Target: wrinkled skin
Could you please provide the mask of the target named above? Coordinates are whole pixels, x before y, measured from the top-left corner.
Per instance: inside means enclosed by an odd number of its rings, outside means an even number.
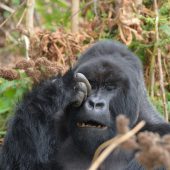
[[[102,143],[115,136],[116,134],[115,120],[117,115],[122,114],[126,115],[130,120],[130,128],[134,127],[140,120],[145,120],[146,126],[141,130],[147,130],[159,133],[161,136],[170,132],[170,125],[165,122],[153,108],[147,97],[146,90],[144,83],[141,63],[138,58],[123,45],[117,42],[107,41],[102,41],[95,44],[82,55],[75,66],[71,69],[63,76],[54,77],[41,83],[24,96],[22,101],[17,105],[16,113],[10,122],[4,145],[2,149],[0,166],[2,170],[86,170],[90,166],[93,155],[98,146]],[[100,169],[109,170],[141,170],[145,169],[134,159],[134,152],[117,149],[112,153],[102,165]]]

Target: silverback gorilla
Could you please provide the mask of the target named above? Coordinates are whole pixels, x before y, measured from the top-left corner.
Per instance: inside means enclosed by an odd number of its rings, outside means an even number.
[[[115,119],[118,114],[125,114],[130,120],[130,128],[134,126],[141,120],[145,120],[147,126],[142,130],[147,130],[157,132],[161,135],[166,134],[170,132],[170,125],[164,121],[154,109],[148,100],[143,78],[142,67],[138,58],[123,45],[114,41],[105,40],[95,44],[82,55],[75,66],[62,76],[57,76],[40,83],[24,96],[22,101],[17,105],[16,113],[10,122],[1,155],[0,170],[87,170],[90,166],[93,155],[97,147],[108,139],[113,138],[116,134]],[[141,170],[145,169],[134,159],[134,154],[132,151],[116,150],[106,160],[101,167],[102,170]]]

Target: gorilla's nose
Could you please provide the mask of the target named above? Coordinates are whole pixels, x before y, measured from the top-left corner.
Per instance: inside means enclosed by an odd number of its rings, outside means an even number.
[[[105,100],[97,98],[98,97],[92,97],[88,98],[86,102],[85,107],[87,110],[94,110],[92,109],[100,110],[104,110],[106,108],[106,104]]]

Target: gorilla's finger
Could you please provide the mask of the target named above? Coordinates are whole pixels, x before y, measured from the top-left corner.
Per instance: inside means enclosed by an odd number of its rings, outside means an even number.
[[[83,82],[78,82],[76,86],[75,85],[75,90],[80,91],[82,91],[84,95],[84,99],[88,98],[87,97],[87,93],[88,95],[87,91],[87,87],[85,83]]]
[[[87,88],[87,94],[90,94],[91,90],[91,86],[89,82],[85,76],[81,73],[76,73],[74,77],[76,81],[83,82],[86,84]]]
[[[73,103],[74,108],[75,107],[79,107],[82,103],[84,99],[84,93],[80,91],[79,91],[74,102]]]
[[[86,99],[88,94],[87,87],[85,83],[81,82],[79,82],[78,85],[80,90],[83,91],[84,95],[84,99]]]

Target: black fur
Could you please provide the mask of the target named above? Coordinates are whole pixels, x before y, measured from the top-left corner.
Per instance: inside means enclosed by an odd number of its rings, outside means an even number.
[[[63,76],[58,76],[41,83],[25,96],[22,101],[17,107],[15,115],[9,124],[8,132],[5,138],[5,142],[2,151],[1,156],[0,169],[5,170],[86,170],[90,165],[95,150],[100,144],[116,135],[115,118],[118,114],[125,114],[130,120],[130,127],[134,126],[141,120],[146,120],[146,127],[142,130],[146,130],[157,132],[162,135],[170,132],[170,125],[165,122],[154,109],[148,99],[144,83],[141,63],[138,58],[123,45],[117,42],[111,41],[102,41],[97,43],[88,50],[81,56],[76,65]],[[107,159],[100,168],[106,170],[143,170],[142,166],[138,164],[134,157],[134,152],[117,149]],[[77,122],[83,122],[107,126],[107,129],[93,128],[83,128],[77,127]],[[78,73],[82,73],[85,77],[81,83],[73,77]],[[87,81],[89,81],[92,87],[91,92],[88,92]],[[79,105],[73,104],[78,101]]]

